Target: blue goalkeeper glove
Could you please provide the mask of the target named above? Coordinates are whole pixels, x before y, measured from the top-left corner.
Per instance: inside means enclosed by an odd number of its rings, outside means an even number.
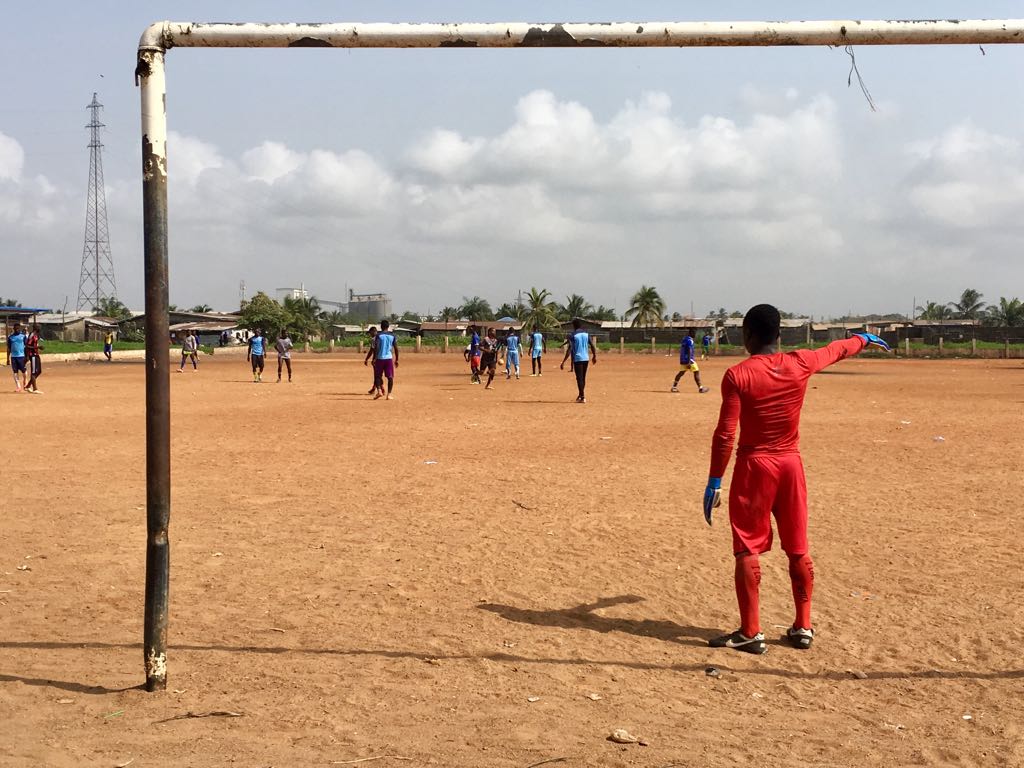
[[[710,477],[708,481],[704,494],[703,502],[704,516],[708,525],[712,525],[712,514],[713,510],[721,505],[721,478]]]
[[[863,332],[856,332],[850,334],[864,340],[866,344],[866,347],[874,347],[886,351],[890,351],[891,349],[889,345],[880,337],[874,334]]]

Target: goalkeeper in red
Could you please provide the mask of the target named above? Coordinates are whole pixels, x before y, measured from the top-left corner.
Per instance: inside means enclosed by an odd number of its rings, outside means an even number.
[[[776,352],[780,334],[780,314],[775,307],[763,303],[750,309],[743,320],[743,342],[751,357],[727,370],[722,382],[722,405],[712,444],[711,463],[703,504],[705,520],[711,525],[713,509],[721,504],[721,482],[733,450],[738,421],[740,433],[735,467],[729,494],[729,514],[735,559],[735,584],[741,623],[739,630],[711,640],[709,645],[760,654],[767,650],[759,616],[760,554],[771,550],[773,538],[771,518],[774,514],[782,547],[788,557],[796,614],[785,640],[798,649],[810,648],[814,635],[810,614],[814,575],[807,539],[807,489],[799,447],[799,420],[809,376],[870,346],[888,350],[888,345],[875,334],[858,333],[820,349]]]

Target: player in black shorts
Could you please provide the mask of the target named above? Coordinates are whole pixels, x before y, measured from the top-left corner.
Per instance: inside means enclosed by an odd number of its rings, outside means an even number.
[[[480,373],[487,372],[487,381],[485,389],[492,389],[492,383],[496,372],[498,348],[499,344],[494,328],[489,328],[485,336],[480,343],[481,354]]]

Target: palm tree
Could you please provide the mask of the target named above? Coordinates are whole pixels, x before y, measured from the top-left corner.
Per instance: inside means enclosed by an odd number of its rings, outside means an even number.
[[[522,319],[525,328],[531,328],[535,326],[543,330],[553,329],[558,323],[555,310],[556,305],[550,301],[551,293],[546,289],[539,290],[532,286],[526,297],[525,313]]]
[[[591,314],[592,319],[603,321],[615,321],[619,316],[613,308],[605,307],[604,305],[599,305]]]
[[[956,311],[957,317],[964,319],[976,320],[983,311],[986,302],[981,301],[982,294],[974,289],[965,289],[962,293],[959,302],[950,302],[949,306]]]
[[[125,305],[115,297],[105,297],[100,299],[98,305],[93,307],[93,311],[94,315],[113,318],[119,320],[127,319],[131,317],[131,313]]]
[[[19,308],[22,307],[21,302],[11,298],[0,298],[0,306],[15,308]]]
[[[493,320],[493,313],[488,301],[478,296],[475,296],[471,298],[463,297],[463,304],[460,309],[460,315],[471,321]]]
[[[665,308],[665,304],[655,287],[642,286],[632,297],[629,309],[625,312],[625,317],[633,317],[631,327],[649,327],[653,325],[663,325],[662,316]]]
[[[321,308],[315,296],[306,298],[286,296],[282,304],[290,317],[288,328],[293,331],[298,339],[304,341],[309,340],[311,336],[319,335],[322,331]],[[264,329],[272,331],[276,335],[277,329]]]
[[[915,309],[918,313],[918,319],[933,321],[938,321],[952,318],[953,312],[947,304],[931,301],[927,301],[924,306],[919,306]]]
[[[188,311],[196,313],[208,313],[213,311],[212,307],[207,304],[198,304],[194,306]]]
[[[1008,300],[1004,297],[1000,297],[999,304],[989,306],[985,319],[986,324],[995,326],[1012,327],[1024,325],[1024,304],[1017,297]]]
[[[580,318],[589,317],[593,311],[593,306],[585,300],[583,296],[576,294],[571,294],[567,299],[565,304],[559,305],[558,311],[559,319],[566,321]]]

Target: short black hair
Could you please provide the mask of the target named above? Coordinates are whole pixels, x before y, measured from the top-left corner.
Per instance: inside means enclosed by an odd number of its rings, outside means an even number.
[[[691,327],[687,329],[687,335],[691,337],[695,336],[695,329]]]
[[[763,345],[773,345],[780,336],[781,317],[777,308],[769,304],[759,304],[748,310],[743,320],[743,329],[753,339]]]
[[[577,317],[573,319],[573,328],[579,330],[582,326],[582,320],[578,317]]]
[[[384,330],[388,329],[390,324],[388,320],[387,319],[383,319],[380,324],[382,330]]]

